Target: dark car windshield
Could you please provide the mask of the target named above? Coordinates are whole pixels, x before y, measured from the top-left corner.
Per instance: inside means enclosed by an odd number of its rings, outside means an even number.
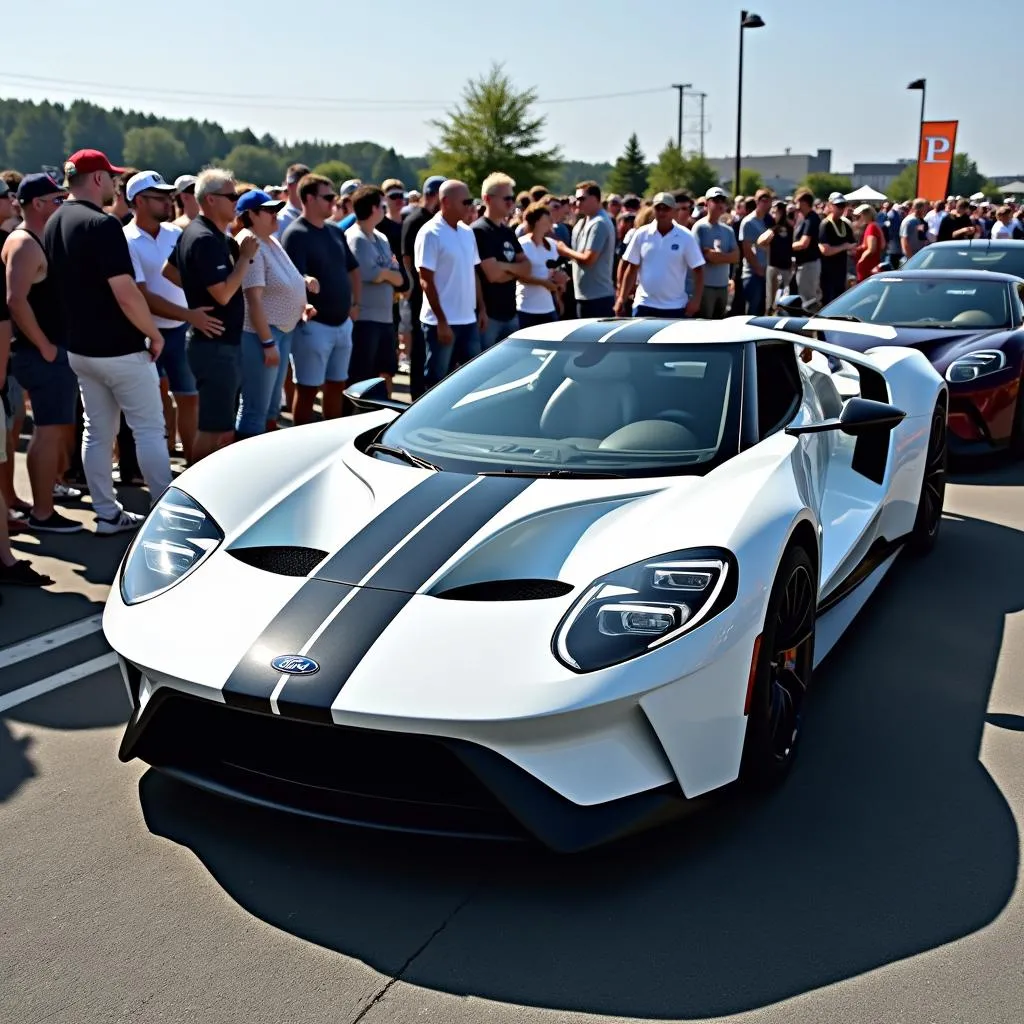
[[[1024,240],[1017,245],[993,246],[980,245],[972,246],[927,246],[917,252],[904,264],[902,269],[915,270],[959,269],[984,270],[1005,273],[1024,278]]]
[[[820,311],[820,316],[826,318],[832,315],[852,315],[864,322],[883,325],[962,330],[969,329],[994,329],[1012,326],[1010,292],[1005,282],[998,280],[901,278],[882,274],[868,279],[844,294]]]
[[[381,434],[379,442],[423,458],[443,469],[461,472],[518,472],[541,475],[644,475],[703,472],[737,452],[740,388],[743,345],[597,344],[547,343],[512,339],[493,347],[431,389]]]

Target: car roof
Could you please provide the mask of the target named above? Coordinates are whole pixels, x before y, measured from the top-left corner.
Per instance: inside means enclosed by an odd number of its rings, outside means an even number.
[[[879,279],[933,279],[990,281],[994,279],[1010,283],[1020,284],[1022,279],[1014,275],[996,271],[980,270],[969,268],[944,268],[940,269],[919,269],[884,271],[871,276],[868,280]]]
[[[1020,239],[972,239],[946,240],[930,243],[925,250],[934,248],[981,249],[1012,249],[1024,247],[1024,240]]]
[[[516,331],[509,340],[537,341],[550,344],[565,341],[592,344],[610,342],[634,344],[741,344],[766,340],[779,340],[780,332],[767,327],[750,325],[748,317],[733,317],[720,320],[680,320],[645,318],[601,318],[558,321],[536,325]]]

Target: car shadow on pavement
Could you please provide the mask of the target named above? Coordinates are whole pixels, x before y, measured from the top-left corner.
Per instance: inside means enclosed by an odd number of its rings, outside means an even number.
[[[1006,616],[1024,607],[1024,534],[982,521],[948,517],[935,555],[921,562],[903,556],[847,636],[819,670],[801,755],[786,786],[764,799],[733,796],[678,825],[581,856],[561,858],[528,846],[472,844],[363,833],[227,803],[148,771],[139,784],[142,807],[150,831],[188,847],[237,904],[277,929],[360,960],[411,985],[516,1004],[621,1017],[701,1018],[753,1010],[949,943],[990,923],[1006,905],[1017,879],[1018,836],[1011,810],[978,757]]]

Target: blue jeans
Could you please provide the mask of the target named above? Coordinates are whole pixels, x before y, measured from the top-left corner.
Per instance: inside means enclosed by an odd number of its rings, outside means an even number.
[[[753,316],[765,316],[766,292],[766,279],[762,276],[751,275],[750,277],[743,279],[743,290],[746,302],[746,313]]]
[[[446,345],[439,343],[436,325],[423,324],[426,346],[425,387],[429,389],[441,381],[449,373],[454,359],[456,366],[464,364],[481,352],[480,334],[477,323],[450,325],[455,338],[451,344]]]
[[[256,333],[245,331],[241,337],[241,359],[242,363],[241,394],[235,429],[240,436],[251,436],[265,432],[267,421],[278,419],[280,395],[290,351],[291,334],[271,326],[271,332],[280,353],[279,366],[269,367],[264,364],[264,350]]]
[[[501,321],[488,318],[488,324],[481,337],[481,350],[485,350],[503,340],[520,328],[518,316],[510,320]]]

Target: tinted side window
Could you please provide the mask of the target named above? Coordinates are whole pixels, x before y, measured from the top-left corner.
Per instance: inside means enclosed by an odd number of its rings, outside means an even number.
[[[784,427],[795,415],[802,397],[802,390],[795,347],[789,342],[766,342],[757,345],[757,368],[758,436],[762,439]]]

